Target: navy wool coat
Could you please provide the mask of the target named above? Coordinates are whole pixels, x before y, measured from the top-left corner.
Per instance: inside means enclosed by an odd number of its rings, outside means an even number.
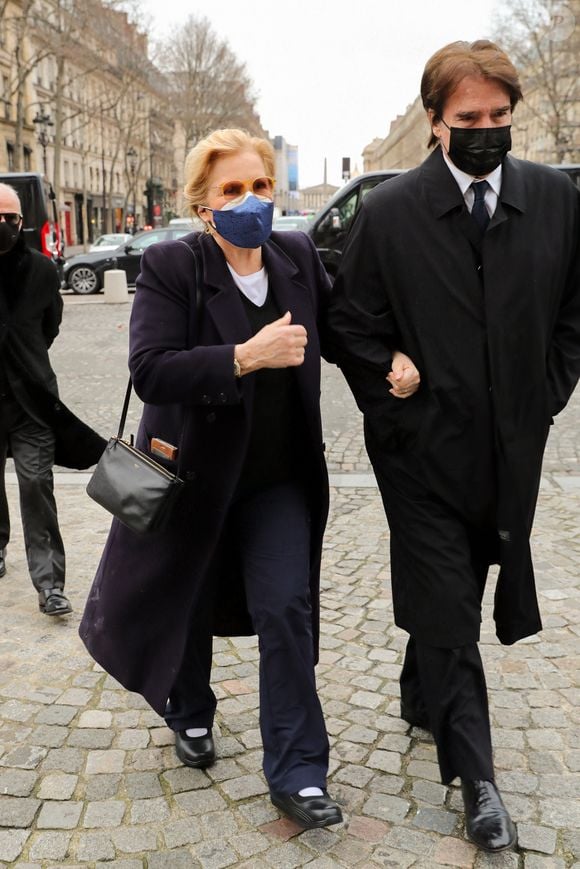
[[[447,516],[476,528],[492,528],[481,562],[502,564],[495,596],[496,633],[503,644],[513,642],[540,629],[529,538],[537,497],[544,447],[552,417],[565,407],[580,374],[580,192],[558,171],[507,156],[503,164],[502,186],[497,208],[482,239],[438,147],[418,168],[376,187],[366,197],[350,235],[328,311],[330,353],[343,369],[364,416],[367,447],[379,480],[385,479],[383,495],[391,528],[393,596],[396,623],[425,643],[448,648],[478,641],[481,612],[474,595],[468,597],[461,563],[448,572],[439,559]],[[422,374],[418,393],[403,401],[389,395],[385,377],[390,368],[393,347],[408,353]],[[421,579],[413,568],[414,553],[430,553]]]
[[[232,562],[227,541],[226,518],[243,466],[248,441],[255,377],[251,374],[236,380],[233,369],[234,346],[251,338],[250,324],[221,250],[210,236],[193,234],[184,240],[156,243],[143,255],[130,324],[130,368],[135,388],[145,405],[135,445],[147,453],[153,436],[179,446],[179,472],[187,484],[167,529],[145,536],[137,535],[114,519],[80,625],[80,635],[92,656],[124,686],[143,695],[161,715],[182,661],[190,616],[207,582],[219,582],[214,635],[253,634],[238,564]],[[325,311],[330,283],[311,240],[304,233],[274,233],[263,247],[263,259],[280,313],[291,311],[293,323],[305,326],[309,337],[303,365],[294,369],[309,440],[308,480],[312,523],[310,583],[315,644],[319,635],[319,579],[322,538],[328,511],[328,487],[320,413],[320,349],[317,324]],[[194,260],[190,244],[201,262],[203,275],[202,306],[197,316]]]

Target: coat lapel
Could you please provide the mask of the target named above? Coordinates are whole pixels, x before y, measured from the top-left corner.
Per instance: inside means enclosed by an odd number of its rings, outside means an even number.
[[[202,269],[205,287],[204,312],[211,317],[222,339],[225,344],[236,344],[244,342],[252,336],[251,329],[239,292],[228,269],[224,255],[219,247],[209,235],[205,235],[200,238],[200,248],[202,260]]]

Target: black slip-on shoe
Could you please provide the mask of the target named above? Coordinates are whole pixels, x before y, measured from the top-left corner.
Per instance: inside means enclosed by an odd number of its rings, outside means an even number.
[[[503,802],[494,782],[487,780],[461,780],[461,786],[465,809],[466,832],[469,839],[481,849],[492,852],[502,851],[512,847],[517,842],[517,835],[515,826]]]
[[[46,615],[51,616],[58,616],[68,614],[72,612],[72,605],[60,588],[49,588],[40,590],[38,597],[39,601],[39,610]]]
[[[175,732],[175,749],[177,757],[186,765],[193,768],[205,768],[213,764],[215,760],[215,744],[210,730],[206,735],[198,737],[191,737],[187,736],[186,731],[179,731]]]
[[[335,824],[341,823],[343,819],[342,812],[339,806],[324,789],[322,796],[301,796],[297,793],[287,794],[271,791],[270,795],[273,805],[303,828],[308,829],[323,827]]]

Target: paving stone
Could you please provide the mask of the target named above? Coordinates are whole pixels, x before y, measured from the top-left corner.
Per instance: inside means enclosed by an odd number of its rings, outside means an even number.
[[[43,772],[51,770],[68,773],[79,773],[85,762],[85,756],[79,749],[73,748],[59,748],[50,750],[43,761],[42,768]]]
[[[76,801],[68,801],[66,802],[45,802],[42,806],[38,819],[37,825],[39,829],[72,829],[77,826],[83,807],[83,803]]]
[[[524,858],[524,865],[525,869],[566,869],[566,864],[564,859],[556,857],[543,857],[531,854],[526,854]]]
[[[553,854],[556,848],[556,831],[549,828],[520,823],[518,826],[518,847],[528,850],[536,851],[548,854]]]
[[[0,769],[0,794],[10,796],[21,797],[25,797],[30,795],[35,785],[39,775],[34,771],[15,769],[4,770]]]
[[[64,860],[68,853],[69,845],[71,838],[71,834],[59,832],[36,833],[30,842],[29,855],[33,860]]]
[[[77,713],[77,710],[68,706],[52,705],[40,710],[35,717],[36,724],[57,725],[65,726],[69,725]]]
[[[237,800],[247,799],[248,797],[257,796],[268,792],[268,787],[264,780],[255,775],[246,775],[222,783],[222,789],[230,799]]]
[[[0,796],[0,827],[17,828],[25,828],[31,825],[41,803],[39,800],[33,798]]]
[[[78,775],[54,773],[43,776],[38,792],[38,798],[45,800],[68,800],[73,796],[78,782]]]
[[[148,857],[148,869],[194,869],[198,864],[192,854],[184,850],[176,850],[163,854],[157,853]]]
[[[472,869],[477,851],[474,845],[466,841],[455,838],[444,838],[439,841],[436,846],[432,856],[433,862],[437,864],[460,867],[463,869]]]
[[[363,788],[368,784],[370,780],[376,774],[373,770],[363,766],[347,764],[337,772],[333,780],[346,783],[354,787]]]
[[[434,831],[446,835],[450,835],[453,831],[457,823],[457,815],[443,810],[429,807],[420,807],[416,815],[413,820],[413,825],[421,829]]]
[[[100,832],[95,833],[79,833],[76,849],[76,858],[84,862],[91,862],[101,860],[112,860],[115,856],[115,849],[110,835]]]
[[[48,753],[47,749],[39,746],[21,746],[10,751],[0,758],[0,766],[4,767],[26,769],[35,769]]]
[[[135,824],[139,824],[151,822],[162,822],[166,820],[170,814],[167,802],[163,797],[156,798],[133,800],[130,811],[131,813],[131,823]]]
[[[446,799],[448,788],[444,785],[429,781],[417,780],[413,782],[412,791],[412,795],[416,800],[429,803],[435,805],[443,805]]]
[[[162,777],[167,782],[172,793],[176,794],[186,791],[209,788],[212,784],[211,779],[207,776],[203,770],[183,767],[173,770],[164,771]]]
[[[157,847],[157,836],[155,831],[148,827],[135,827],[131,828],[119,828],[112,831],[111,835],[116,848],[119,851],[127,853],[134,853],[151,851],[155,851]]]
[[[139,859],[138,860],[132,859],[121,859],[106,863],[100,862],[96,863],[95,869],[143,869],[143,860]]]
[[[77,727],[82,728],[96,729],[101,728],[109,729],[112,724],[112,714],[110,711],[94,710],[88,710],[81,713],[79,719]]]
[[[402,822],[407,815],[410,808],[409,802],[398,797],[382,794],[372,796],[364,803],[364,814],[386,821],[392,821],[398,823]]]
[[[170,850],[184,845],[188,845],[199,842],[202,836],[201,824],[197,818],[188,818],[170,822],[163,824],[163,835],[166,846]]]
[[[111,798],[117,795],[122,778],[120,774],[98,774],[90,777],[86,783],[85,796],[86,800],[99,800]]]
[[[111,749],[102,751],[89,751],[87,760],[86,769],[87,774],[108,773],[119,773],[123,771],[126,752],[116,749]]]
[[[0,829],[0,860],[11,863],[17,860],[21,853],[30,835],[30,831],[17,829],[4,830]]]
[[[377,751],[372,752],[368,759],[367,763],[369,767],[389,773],[398,774],[401,769],[401,756],[395,752],[377,750]]]
[[[131,799],[142,799],[161,796],[163,793],[158,774],[150,772],[130,772],[125,775],[125,784],[127,796]]]
[[[87,803],[83,824],[84,827],[89,828],[117,827],[121,824],[126,810],[126,804],[120,800],[101,800]]]
[[[106,749],[111,746],[114,736],[112,731],[97,729],[85,729],[83,730],[75,730],[70,734],[67,744],[72,747],[91,749]]]
[[[194,855],[204,869],[224,869],[224,867],[235,865],[237,861],[237,856],[234,850],[228,845],[209,842],[195,847]]]

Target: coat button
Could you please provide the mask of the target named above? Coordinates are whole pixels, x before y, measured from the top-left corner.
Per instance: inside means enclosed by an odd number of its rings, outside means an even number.
[[[209,396],[207,395],[203,395],[202,398],[202,403],[207,405],[211,403],[211,400]]]
[[[195,471],[187,471],[185,474],[185,480],[188,481],[192,481],[196,479],[197,475]]]
[[[216,419],[216,415],[215,412],[209,412],[206,417],[206,421],[209,423],[214,423]]]
[[[220,393],[218,397],[220,402],[223,404],[224,404],[227,402],[227,398],[226,394],[222,392],[223,393]]]

